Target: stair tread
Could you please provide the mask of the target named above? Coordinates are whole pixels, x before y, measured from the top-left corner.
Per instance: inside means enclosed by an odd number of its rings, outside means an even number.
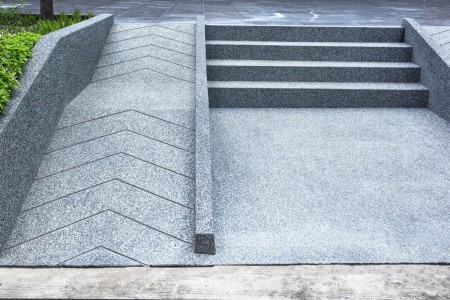
[[[270,67],[345,67],[352,68],[356,67],[363,68],[420,68],[420,66],[410,62],[356,62],[334,61],[296,61],[274,60],[247,60],[225,59],[207,59],[207,65],[212,66],[247,66]]]
[[[209,27],[217,26],[224,27],[245,27],[252,28],[256,27],[261,28],[326,28],[343,28],[358,29],[362,28],[375,29],[403,29],[403,27],[398,25],[399,26],[391,25],[393,26],[385,25],[302,25],[280,24],[275,25],[257,24],[244,24],[246,23],[239,24],[233,23],[233,24],[217,21],[212,22],[208,22],[206,26]]]
[[[297,47],[356,47],[378,47],[405,48],[411,48],[411,46],[405,43],[399,42],[398,43],[392,42],[387,43],[385,42],[376,43],[370,42],[299,42],[265,41],[239,41],[217,40],[208,40],[205,45],[222,45],[253,46],[274,46]]]
[[[358,82],[277,82],[255,81],[208,81],[208,88],[227,88],[272,89],[333,89],[356,90],[418,90],[416,91],[428,90],[426,87],[418,83],[400,83]]]

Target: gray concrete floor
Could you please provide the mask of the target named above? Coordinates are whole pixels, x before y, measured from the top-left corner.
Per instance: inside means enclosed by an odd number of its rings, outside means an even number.
[[[214,218],[218,253],[211,261],[222,264],[367,263],[429,263],[450,262],[450,192],[450,164],[450,125],[427,109],[231,109],[211,109],[211,128]]]
[[[422,25],[450,25],[450,1],[444,0],[350,0],[306,0],[302,1],[292,0],[226,0],[220,1],[206,0],[66,0],[54,0],[55,10],[69,12],[75,9],[80,9],[84,12],[90,11],[96,13],[114,13],[117,22],[194,22],[197,15],[205,15],[207,22],[231,22],[297,24],[344,24],[348,25],[367,24],[386,24],[399,25],[402,18],[414,18]],[[39,11],[39,0],[28,0],[24,10]],[[5,3],[17,3],[19,0],[6,0]]]

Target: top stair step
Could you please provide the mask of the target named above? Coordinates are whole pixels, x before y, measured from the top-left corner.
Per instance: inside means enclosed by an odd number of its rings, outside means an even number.
[[[299,42],[399,42],[403,42],[404,28],[400,26],[305,26],[275,26],[253,25],[206,25],[206,40],[225,40],[242,41],[276,41]]]

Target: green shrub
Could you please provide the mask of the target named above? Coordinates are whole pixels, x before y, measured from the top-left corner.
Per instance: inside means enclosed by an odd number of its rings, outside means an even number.
[[[32,56],[32,50],[41,35],[29,32],[21,32],[14,34],[0,31],[0,62],[1,66],[0,71],[0,113],[5,112],[7,103],[14,88],[19,87],[19,78],[27,61]]]
[[[85,19],[93,17],[93,13],[88,13],[87,16],[82,16],[80,10],[75,10],[72,16],[62,12],[51,20],[41,19],[38,15],[28,14],[21,14],[18,7],[13,8],[0,9],[0,62],[1,66],[0,73],[0,114],[5,113],[7,103],[13,90],[19,86],[19,78],[27,61],[31,57],[33,47],[42,35],[49,33],[80,22]]]

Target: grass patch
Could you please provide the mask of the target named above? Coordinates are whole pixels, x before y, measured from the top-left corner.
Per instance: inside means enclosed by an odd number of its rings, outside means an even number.
[[[38,15],[20,13],[19,8],[14,8],[0,9],[0,62],[1,66],[0,73],[0,115],[6,111],[6,107],[13,90],[19,86],[19,78],[27,61],[32,56],[32,49],[42,35],[52,32],[77,23],[89,18],[93,17],[92,12],[83,17],[78,9],[71,15],[65,13],[61,13],[50,20],[40,18]]]

